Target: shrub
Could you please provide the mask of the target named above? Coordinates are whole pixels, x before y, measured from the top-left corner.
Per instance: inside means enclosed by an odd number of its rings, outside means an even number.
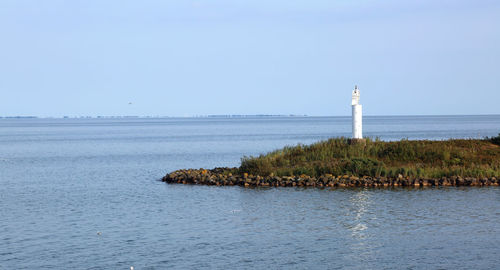
[[[499,132],[498,136],[491,138],[490,140],[493,144],[500,145],[500,134]]]

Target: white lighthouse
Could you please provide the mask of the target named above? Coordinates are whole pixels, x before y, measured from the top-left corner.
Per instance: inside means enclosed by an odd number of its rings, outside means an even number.
[[[355,139],[362,139],[362,106],[359,102],[360,98],[360,92],[356,84],[355,88],[352,93],[352,138]]]

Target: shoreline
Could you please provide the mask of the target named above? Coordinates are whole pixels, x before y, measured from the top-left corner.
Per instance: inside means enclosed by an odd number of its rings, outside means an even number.
[[[349,175],[336,176],[329,174],[322,175],[319,177],[312,177],[307,175],[293,176],[264,176],[233,173],[238,168],[215,168],[210,170],[202,169],[187,169],[179,170],[169,173],[162,178],[162,181],[171,184],[207,185],[218,186],[266,187],[308,187],[323,188],[321,187],[340,188],[369,187],[376,188],[381,187],[385,188],[396,187],[422,187],[469,186],[473,187],[492,186],[500,186],[500,179],[495,177],[464,177],[456,176],[435,178],[404,177],[401,175],[392,178],[384,177],[378,177],[364,176],[360,177]]]

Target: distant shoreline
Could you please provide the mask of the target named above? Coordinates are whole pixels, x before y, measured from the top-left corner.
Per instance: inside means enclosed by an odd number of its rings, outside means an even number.
[[[133,116],[135,115],[129,116],[125,115],[121,116],[31,116],[27,115],[25,116],[21,115],[5,116],[0,116],[0,119],[186,119],[199,118],[203,119],[210,118],[218,118],[222,119],[243,118],[351,118],[351,115],[329,115],[329,116],[285,114],[267,114],[245,115],[233,114],[235,115],[203,115],[181,116]],[[500,116],[500,114],[465,114],[447,115],[424,114],[420,115],[364,115],[363,118],[397,117],[451,117],[474,116],[482,117],[491,116]]]
[[[278,115],[270,114],[244,115],[234,114],[236,115],[204,115],[182,116],[121,116],[71,116],[51,117],[29,116],[0,116],[0,119],[122,119],[135,118],[139,119],[164,118],[270,118],[293,117],[312,117],[307,115],[293,115],[295,114],[284,115],[276,114]],[[334,117],[332,116],[317,116],[320,117]]]

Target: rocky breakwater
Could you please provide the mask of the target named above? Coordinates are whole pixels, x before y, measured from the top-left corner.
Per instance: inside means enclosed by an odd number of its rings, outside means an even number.
[[[461,177],[457,176],[435,179],[404,177],[401,174],[394,178],[380,177],[370,177],[368,176],[360,177],[349,175],[336,176],[328,174],[323,175],[319,177],[311,177],[306,175],[292,176],[273,176],[275,175],[263,176],[253,175],[245,173],[237,173],[237,168],[216,168],[211,170],[201,169],[178,170],[170,173],[163,177],[162,181],[171,184],[193,184],[202,185],[231,186],[235,185],[247,187],[330,187],[334,188],[357,187],[417,187],[440,186],[500,186],[500,180],[494,177],[485,178]]]

